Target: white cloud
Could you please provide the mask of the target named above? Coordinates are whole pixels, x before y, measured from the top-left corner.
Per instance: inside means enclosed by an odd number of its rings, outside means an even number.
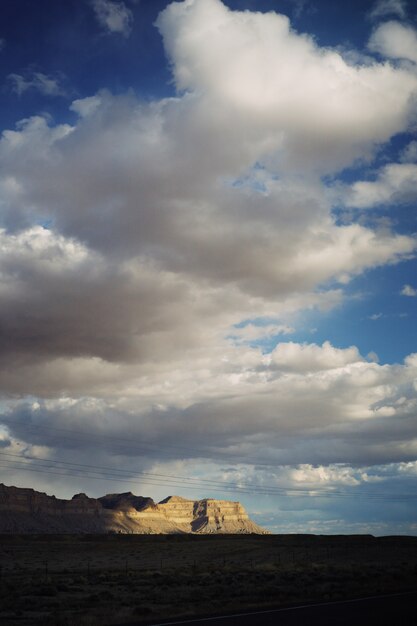
[[[265,463],[290,465],[302,463],[326,465],[337,463],[370,465],[402,461],[416,454],[417,444],[415,433],[416,390],[413,386],[416,375],[416,359],[410,357],[404,365],[387,366],[364,361],[355,348],[340,350],[328,344],[320,346],[279,345],[271,358],[254,348],[230,346],[219,349],[211,341],[183,357],[180,352],[168,362],[152,365],[151,354],[145,368],[131,363],[122,367],[109,364],[106,377],[99,364],[78,359],[65,370],[63,361],[51,359],[49,370],[39,364],[16,371],[3,370],[1,383],[7,382],[10,390],[12,380],[28,376],[25,388],[30,392],[36,370],[43,385],[52,385],[60,379],[59,391],[68,393],[70,384],[79,385],[80,398],[69,401],[64,398],[37,401],[36,406],[20,401],[9,401],[9,410],[4,419],[16,438],[68,454],[75,442],[63,440],[59,429],[71,427],[78,434],[76,443],[79,453],[98,448],[111,456],[119,454],[128,458],[135,456],[142,443],[149,443],[148,459],[205,458],[217,463],[242,461],[253,465]],[[96,397],[83,397],[83,383],[96,393]],[[126,431],[130,438],[117,443]],[[188,361],[192,353],[192,368]]]
[[[369,208],[380,205],[399,204],[408,203],[414,201],[417,197],[417,164],[409,163],[393,163],[385,166],[379,171],[374,181],[359,181],[354,183],[350,188],[346,190],[344,201],[345,205],[360,208]]]
[[[132,11],[128,8],[124,2],[117,0],[92,0],[92,4],[97,18],[101,26],[110,33],[119,33],[128,38],[132,30],[133,17]]]
[[[165,361],[171,365],[182,352],[192,371],[211,372],[223,355],[233,362],[256,356],[242,344],[279,332],[290,332],[289,313],[311,307],[329,308],[340,303],[342,291],[316,288],[332,278],[344,284],[365,269],[405,259],[416,249],[414,238],[355,225],[339,226],[333,220],[326,192],[315,170],[320,161],[320,173],[332,171],[331,154],[344,161],[353,150],[344,101],[335,90],[332,107],[335,125],[326,127],[326,141],[302,158],[307,168],[303,175],[291,155],[308,144],[328,114],[327,92],[345,76],[350,99],[348,116],[354,116],[370,144],[377,140],[382,130],[361,125],[362,106],[368,107],[373,121],[381,117],[380,102],[386,107],[383,127],[404,128],[408,94],[413,91],[415,79],[405,71],[381,66],[362,68],[349,67],[334,53],[319,49],[313,41],[290,30],[284,16],[232,12],[215,0],[205,0],[171,5],[159,22],[178,75],[188,71],[187,87],[195,92],[145,105],[132,95],[116,97],[105,91],[73,102],[71,109],[81,116],[74,125],[54,125],[38,115],[21,122],[15,130],[4,131],[0,144],[1,192],[0,210],[8,230],[1,233],[3,272],[1,278],[3,327],[8,329],[3,342],[3,354],[20,360],[25,377],[7,374],[3,386],[22,391],[22,379],[33,394],[86,393],[89,379],[99,395],[117,371],[134,387],[151,365],[165,377]],[[262,67],[266,67],[266,100],[250,101],[245,78],[256,81]],[[249,37],[252,53],[248,76],[240,75],[242,44]],[[296,63],[285,70],[275,60],[289,45]],[[68,249],[75,255],[76,245],[84,253],[82,265],[65,265]],[[226,54],[216,66],[218,84],[211,75],[213,50],[220,48]],[[304,92],[291,82],[296,69],[307,72]],[[393,98],[367,98],[379,83]],[[236,324],[262,317],[265,327],[250,325],[236,332]],[[241,344],[231,352],[226,337],[239,333]],[[188,395],[172,384],[171,404]],[[235,94],[228,92],[227,79],[236,71]],[[304,114],[306,92],[315,122]],[[50,231],[33,229],[33,222],[50,224]],[[271,46],[271,63],[264,64],[267,52],[264,35]],[[259,194],[254,183],[261,177],[266,192]],[[303,349],[303,357],[313,361],[314,348]],[[250,184],[233,187],[229,180],[246,179]],[[198,365],[202,344],[209,359]],[[233,373],[234,385],[245,378],[239,370]],[[280,93],[291,89],[291,102],[281,99]],[[337,360],[340,356],[325,345],[323,350]],[[353,152],[367,154],[368,147],[356,147]],[[322,81],[314,87],[309,73]],[[203,64],[198,72],[194,66],[200,56]],[[405,90],[390,88],[399,80]],[[211,44],[213,36],[220,37],[217,46]]]
[[[218,0],[194,1],[170,4],[159,17],[157,24],[163,36],[166,49],[173,63],[175,80],[179,90],[189,90],[203,97],[195,123],[206,123],[206,116],[213,115],[213,132],[216,122],[226,131],[230,115],[234,115],[234,126],[241,136],[244,128],[251,128],[247,138],[257,142],[258,158],[272,156],[283,166],[299,167],[301,172],[311,168],[337,169],[356,156],[362,155],[376,143],[383,141],[406,125],[411,109],[410,95],[416,90],[417,76],[405,70],[395,69],[387,64],[364,66],[349,65],[337,51],[319,48],[309,36],[298,34],[291,30],[288,18],[282,15],[230,11]]]
[[[249,323],[241,327],[234,328],[230,335],[234,340],[248,342],[270,339],[278,335],[285,334],[290,334],[294,332],[294,328],[284,324],[270,324],[258,325],[251,323]]]
[[[369,14],[370,19],[378,19],[383,18],[390,15],[395,15],[402,19],[406,19],[406,4],[404,0],[377,0],[374,5]]]
[[[81,117],[86,117],[94,113],[100,106],[102,102],[102,99],[98,93],[96,95],[88,97],[75,100],[71,103],[70,110],[75,112]]]
[[[26,152],[29,161],[31,161],[38,150],[41,154],[45,160],[50,154],[51,148],[75,129],[67,124],[60,124],[53,127],[48,127],[48,119],[43,116],[34,116],[21,120],[16,126],[16,130],[3,130],[0,145],[10,160],[20,154],[21,159]],[[14,168],[11,161],[8,168],[11,173]],[[17,178],[12,176],[15,181],[15,186],[19,186]],[[24,185],[19,187],[24,191]]]
[[[411,286],[407,284],[405,284],[402,289],[400,293],[405,296],[412,297],[416,297],[417,295],[417,289],[416,289]]]
[[[345,350],[334,348],[329,342],[325,342],[322,347],[315,344],[301,344],[291,342],[287,343],[279,343],[270,355],[271,365],[282,371],[307,372],[335,369],[353,363],[359,362],[363,360],[360,356],[356,347],[351,347]]]
[[[417,32],[413,27],[402,24],[396,21],[389,21],[378,26],[372,35],[368,43],[368,47],[372,52],[377,52],[386,57],[393,59],[406,59],[416,63],[417,61]]]
[[[289,477],[295,484],[300,483],[306,488],[312,488],[325,485],[332,487],[340,485],[344,485],[355,486],[359,484],[361,480],[366,480],[366,475],[361,472],[355,471],[350,467],[330,465],[326,467],[322,466],[313,466],[310,464],[302,464],[289,470]]]
[[[46,96],[66,96],[66,91],[62,86],[63,75],[50,76],[40,72],[30,72],[26,77],[22,75],[13,73],[8,75],[8,79],[11,85],[12,90],[19,96],[30,90],[34,90]]]
[[[188,100],[164,102],[160,105],[141,106],[132,99],[101,94],[99,107],[72,128],[65,125],[49,127],[43,118],[28,119],[15,131],[6,131],[0,144],[0,156],[4,180],[14,179],[20,190],[19,197],[14,192],[3,197],[4,211],[13,222],[37,219],[52,220],[57,228],[107,253],[109,237],[113,240],[111,251],[126,255],[136,254],[193,281],[204,281],[252,296],[279,299],[294,293],[313,290],[317,284],[332,277],[345,281],[365,268],[394,261],[410,253],[416,245],[412,238],[388,233],[378,233],[357,225],[338,227],[330,220],[324,190],[318,182],[289,176],[280,180],[269,179],[269,192],[260,203],[257,192],[231,188],[222,182],[222,169],[227,172],[228,162],[224,163],[223,137],[218,145],[205,129],[205,151],[200,153],[198,138],[189,145],[188,128],[181,128],[189,117],[177,122],[186,110],[192,118]],[[239,150],[233,150],[233,167],[239,166]],[[106,218],[97,223],[97,210]]]
[[[74,101],[70,109],[79,115],[73,125],[55,123],[38,115],[24,120],[13,130],[4,130],[0,143],[0,212],[4,226],[0,232],[0,382],[9,410],[7,421],[16,438],[47,447],[57,458],[75,453],[71,443],[52,429],[66,426],[83,431],[77,443],[77,454],[103,455],[116,464],[137,457],[138,441],[154,445],[143,465],[174,458],[248,461],[303,465],[400,461],[415,453],[416,365],[412,356],[403,365],[389,366],[366,362],[357,349],[283,341],[268,355],[253,344],[293,329],[295,315],[305,309],[327,310],[342,303],[344,284],[364,270],[408,258],[416,250],[415,238],[355,223],[339,226],[321,178],[358,159],[368,159],[377,144],[408,130],[417,81],[413,72],[386,64],[348,65],[336,51],[320,48],[311,38],[292,31],[283,15],[231,11],[216,0],[190,0],[170,5],[158,21],[180,91],[177,97],[143,103],[132,94],[115,96],[105,91]],[[362,204],[393,196],[394,183],[404,191],[414,170],[390,167],[382,170],[375,184],[388,185],[388,192],[352,186]],[[116,460],[115,439],[124,431],[130,438]],[[123,18],[102,25],[126,34]],[[334,471],[326,482],[353,480]],[[25,401],[27,393],[36,398],[36,406]],[[186,451],[172,450],[173,441]]]

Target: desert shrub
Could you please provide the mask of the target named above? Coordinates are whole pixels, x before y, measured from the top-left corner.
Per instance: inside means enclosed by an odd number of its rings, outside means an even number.
[[[152,614],[153,610],[149,605],[145,605],[141,603],[139,603],[134,606],[133,613],[138,616],[148,616]]]
[[[38,596],[53,597],[57,595],[57,589],[54,585],[45,584],[40,586],[36,589],[34,589],[33,593]]]

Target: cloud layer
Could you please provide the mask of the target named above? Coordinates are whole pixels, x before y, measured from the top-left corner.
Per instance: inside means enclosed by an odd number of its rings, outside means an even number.
[[[352,64],[334,50],[320,47],[311,37],[294,31],[285,15],[231,11],[218,0],[187,0],[169,5],[157,20],[175,80],[176,96],[145,103],[132,94],[114,95],[104,90],[71,103],[72,123],[58,123],[37,114],[4,131],[0,143],[0,211],[3,227],[0,233],[0,386],[4,396],[5,422],[15,445],[40,446],[49,457],[110,454],[110,464],[118,432],[128,433],[132,443],[117,452],[118,457],[134,458],[140,441],[150,446],[140,463],[187,461],[284,465],[300,464],[315,476],[315,465],[345,464],[358,465],[410,462],[417,453],[415,430],[417,356],[411,354],[401,366],[370,363],[354,346],[342,350],[326,342],[321,345],[289,341],[300,310],[327,309],[341,304],[345,284],[365,270],[410,258],[416,251],[416,237],[354,223],[340,225],[333,215],[329,192],[322,180],[359,161],[369,163],[383,143],[412,125],[417,76],[410,64],[397,66],[384,62]],[[414,199],[416,176],[413,162],[385,164],[374,181],[355,181],[348,190],[346,204],[360,208]],[[95,1],[96,17],[108,31],[129,35],[132,15],[123,2]],[[391,34],[380,29],[372,34],[370,49],[397,58]],[[53,430],[70,426],[80,435],[74,441]],[[277,346],[266,354],[259,345],[270,338]],[[356,484],[348,469],[340,480]],[[171,445],[181,441],[182,453]],[[289,477],[297,483],[301,473]]]

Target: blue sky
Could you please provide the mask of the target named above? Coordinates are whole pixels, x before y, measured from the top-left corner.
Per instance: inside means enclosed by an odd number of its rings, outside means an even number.
[[[0,146],[0,385],[2,397],[1,463],[4,483],[35,487],[64,497],[81,490],[96,496],[119,487],[162,498],[173,490],[190,497],[218,496],[240,499],[260,522],[277,531],[416,533],[414,488],[417,474],[417,276],[416,267],[417,135],[417,6],[404,0],[340,3],[324,0],[185,0],[177,3],[123,0],[4,0],[0,33],[1,135]],[[157,473],[172,477],[170,488],[148,478]],[[182,476],[195,477],[195,490],[187,489]],[[69,463],[92,466],[82,476]]]

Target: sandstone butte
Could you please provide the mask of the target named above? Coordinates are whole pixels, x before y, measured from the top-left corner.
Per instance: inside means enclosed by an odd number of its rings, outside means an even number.
[[[96,499],[81,493],[73,496],[71,500],[60,499],[29,488],[10,487],[0,484],[0,533],[103,533],[146,534],[182,534],[186,533],[205,534],[269,534],[266,530],[251,521],[243,506],[238,502],[218,500],[208,498],[195,501],[171,495],[157,504],[149,497],[136,496],[130,492],[118,494],[109,494]]]

